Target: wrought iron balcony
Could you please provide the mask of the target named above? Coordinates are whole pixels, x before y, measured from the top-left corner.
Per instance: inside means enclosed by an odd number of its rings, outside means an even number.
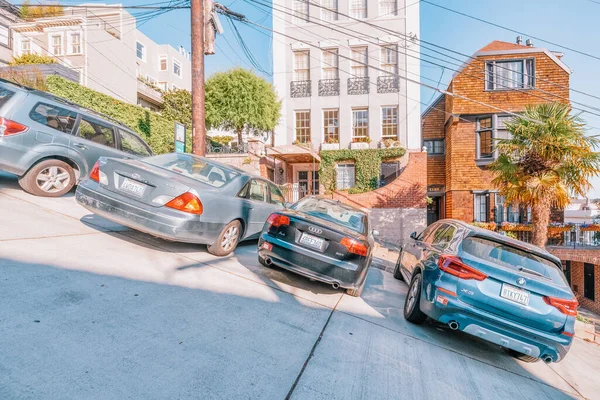
[[[353,95],[368,94],[369,90],[370,82],[368,77],[357,77],[353,78],[348,78],[348,94]]]
[[[320,79],[319,82],[318,92],[319,96],[338,96],[340,93],[340,79]]]
[[[391,75],[381,76],[377,78],[377,93],[395,93],[399,91],[399,77]]]
[[[301,81],[290,81],[290,95],[292,98],[307,97],[311,97],[311,80],[305,80]]]

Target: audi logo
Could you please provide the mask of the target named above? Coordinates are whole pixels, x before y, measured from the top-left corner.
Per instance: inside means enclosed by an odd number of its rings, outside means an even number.
[[[310,226],[309,226],[308,230],[313,233],[316,234],[321,234],[323,232],[322,229],[316,227]]]

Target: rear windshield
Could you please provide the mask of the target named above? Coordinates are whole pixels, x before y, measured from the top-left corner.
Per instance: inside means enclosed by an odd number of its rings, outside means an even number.
[[[462,251],[485,261],[490,262],[531,275],[544,277],[551,280],[556,283],[566,283],[564,276],[555,263],[547,259],[518,248],[510,246],[506,244],[479,237],[466,237],[462,243]]]
[[[294,204],[291,208],[322,219],[328,221],[338,224],[344,227],[362,234],[366,233],[367,219],[365,214],[361,212],[342,205],[330,201],[326,201],[316,198],[306,198]]]
[[[14,94],[15,92],[12,91],[2,87],[0,87],[0,107],[4,106],[8,101]]]
[[[215,163],[213,163],[206,159],[182,153],[172,153],[144,158],[142,161],[180,174],[189,177],[213,187],[222,187],[228,183],[239,174],[226,169]]]

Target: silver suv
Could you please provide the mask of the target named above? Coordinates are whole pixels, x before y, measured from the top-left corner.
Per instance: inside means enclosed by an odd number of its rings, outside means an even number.
[[[66,193],[81,179],[86,177],[99,157],[135,158],[153,155],[150,147],[128,127],[111,118],[80,106],[64,99],[45,92],[17,85],[0,78],[0,169],[15,174],[19,177],[19,184],[24,190],[37,196],[58,197]]]

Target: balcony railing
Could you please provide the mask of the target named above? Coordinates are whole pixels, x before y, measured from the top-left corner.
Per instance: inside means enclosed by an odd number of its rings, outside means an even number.
[[[311,96],[311,80],[305,80],[301,81],[290,81],[290,95],[292,98],[309,97]]]
[[[348,94],[352,95],[369,94],[369,88],[370,82],[368,77],[356,77],[354,78],[348,78]]]
[[[377,78],[377,93],[395,93],[399,91],[399,80],[397,76],[388,75],[390,76],[381,76]]]
[[[318,92],[319,96],[338,96],[340,93],[340,79],[320,79],[319,82]]]

